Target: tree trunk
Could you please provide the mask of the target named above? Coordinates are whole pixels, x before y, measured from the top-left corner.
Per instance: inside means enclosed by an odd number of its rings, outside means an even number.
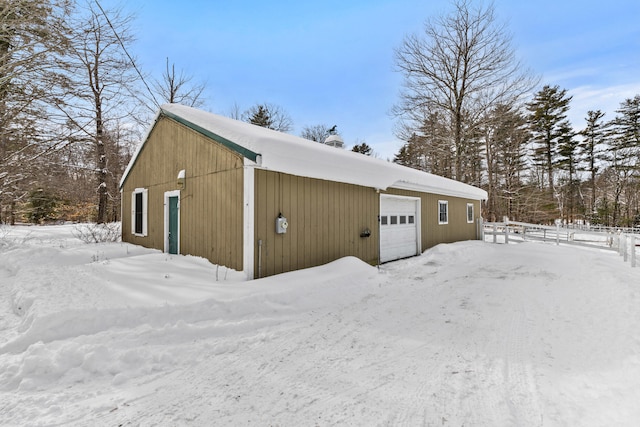
[[[96,86],[95,104],[96,112],[96,139],[95,144],[96,166],[97,189],[98,197],[98,205],[97,224],[106,223],[107,211],[107,174],[106,153],[104,137],[104,127],[102,115],[102,105],[100,97]],[[97,74],[96,72],[96,85],[97,87]]]
[[[104,132],[101,117],[101,112],[97,110],[98,113],[97,120],[96,151],[96,162],[97,168],[96,173],[98,188],[98,208],[97,223],[102,223],[106,222],[107,206],[106,162],[106,156],[104,140]]]
[[[548,134],[546,144],[547,144],[546,151],[546,157],[548,180],[548,187],[552,197],[553,197],[554,193],[553,165],[553,154],[551,136]]]
[[[591,208],[590,214],[594,214],[592,213],[595,212],[596,208],[596,175],[594,163],[592,158],[591,163],[591,205],[590,210]]]
[[[15,225],[15,201],[12,200],[10,207],[10,225]]]

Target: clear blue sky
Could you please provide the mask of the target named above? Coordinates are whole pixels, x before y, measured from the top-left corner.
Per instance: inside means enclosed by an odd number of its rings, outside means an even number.
[[[392,158],[402,144],[393,134],[394,120],[388,113],[398,97],[402,79],[394,69],[393,52],[405,35],[421,31],[426,19],[452,10],[451,2],[444,0],[397,0],[249,1],[197,0],[193,1],[133,0],[124,4],[123,10],[137,14],[135,32],[137,39],[132,51],[145,71],[160,77],[167,57],[187,74],[207,84],[205,109],[227,116],[234,103],[244,110],[257,103],[268,102],[281,106],[294,120],[294,134],[299,135],[303,127],[319,124],[336,125],[348,148],[356,141],[367,141],[381,158]],[[540,0],[534,1],[494,0],[498,20],[506,23],[513,36],[513,45],[520,60],[542,79],[540,84],[560,85],[573,96],[570,118],[574,126],[582,129],[587,110],[602,109],[610,119],[621,101],[640,93],[640,2],[636,0]],[[116,0],[102,0],[103,7],[120,4]]]

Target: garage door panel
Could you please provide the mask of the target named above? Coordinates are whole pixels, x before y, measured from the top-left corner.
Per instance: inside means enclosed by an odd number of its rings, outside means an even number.
[[[381,262],[385,262],[415,255],[419,253],[418,236],[418,207],[419,199],[412,198],[381,196],[380,239],[380,258]]]

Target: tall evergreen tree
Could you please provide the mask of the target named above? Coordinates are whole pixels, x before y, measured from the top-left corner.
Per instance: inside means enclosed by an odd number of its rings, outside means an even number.
[[[520,195],[521,181],[521,175],[525,167],[525,150],[528,134],[525,128],[526,121],[521,112],[511,106],[499,105],[488,114],[483,130],[487,183],[486,187],[489,196],[486,209],[487,216],[493,220],[506,216],[513,218],[519,216],[515,206]]]
[[[25,200],[29,192],[39,186],[40,170],[46,166],[48,156],[60,147],[62,138],[57,131],[62,127],[53,125],[49,110],[57,101],[60,90],[64,85],[60,58],[66,53],[68,29],[67,23],[71,2],[67,0],[0,0],[0,221],[15,222],[15,204]]]
[[[529,112],[528,121],[534,147],[533,158],[546,174],[548,188],[552,197],[554,194],[554,167],[557,156],[557,146],[560,139],[565,138],[571,127],[567,118],[567,113],[572,97],[566,95],[567,91],[556,86],[545,85],[542,89],[535,94],[534,99],[526,105]]]
[[[589,173],[590,203],[588,210],[591,215],[596,211],[596,176],[599,170],[599,161],[603,159],[603,152],[606,141],[606,128],[602,120],[606,114],[600,110],[592,111],[587,112],[586,122],[586,126],[580,133],[583,139],[580,145],[580,153],[585,164],[584,170]]]
[[[620,107],[616,112],[617,114],[612,124],[613,124],[616,142],[619,148],[625,149],[629,149],[630,153],[637,154],[640,149],[640,95],[636,95],[634,98],[630,98],[621,103]]]
[[[439,113],[435,112],[425,116],[422,124],[417,131],[411,134],[404,145],[396,156],[394,162],[431,173],[449,178],[453,178],[453,165],[454,154],[448,138],[447,123]]]
[[[610,147],[608,154],[610,162],[610,169],[607,175],[613,197],[613,208],[612,221],[614,226],[628,225],[634,215],[631,211],[631,207],[635,194],[630,188],[636,188],[636,184],[639,179],[638,174],[640,167],[640,95],[636,95],[634,98],[626,99],[616,111],[617,115],[611,122],[611,137],[609,141]],[[623,206],[627,213],[623,219]],[[626,195],[626,200],[621,199]]]
[[[425,171],[429,171],[425,152],[424,137],[413,134],[404,145],[400,148],[398,153],[395,156],[393,162],[405,166],[415,169]]]
[[[561,135],[558,140],[558,159],[556,163],[558,168],[565,171],[567,173],[565,181],[564,190],[563,194],[559,196],[563,202],[561,213],[567,220],[573,221],[575,212],[576,204],[575,196],[577,188],[579,184],[576,178],[579,165],[579,151],[578,153],[579,142],[575,137],[574,133],[570,127],[568,122],[565,122],[559,130]]]

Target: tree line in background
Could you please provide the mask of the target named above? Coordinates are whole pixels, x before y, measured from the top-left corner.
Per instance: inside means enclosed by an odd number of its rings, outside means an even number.
[[[549,84],[536,91],[538,81],[516,61],[510,37],[496,19],[493,6],[475,8],[468,0],[458,0],[453,13],[427,22],[423,33],[407,36],[396,52],[396,63],[404,78],[404,88],[394,112],[399,119],[398,136],[406,142],[393,159],[397,163],[485,188],[489,196],[482,215],[492,221],[508,217],[513,220],[537,223],[549,223],[559,219],[569,222],[583,221],[610,226],[640,226],[640,95],[622,101],[614,117],[607,121],[602,110],[589,111],[578,132],[567,118],[571,100],[566,90]]]
[[[23,221],[40,222],[54,219],[59,220],[108,222],[120,220],[120,202],[119,181],[150,120],[162,103],[179,103],[194,107],[203,107],[205,84],[194,82],[167,59],[166,68],[159,79],[152,78],[141,71],[129,51],[134,38],[132,31],[133,16],[123,14],[120,9],[104,10],[98,0],[0,0],[0,223]],[[229,116],[283,132],[290,132],[294,124],[289,115],[277,105],[262,102],[241,113],[237,105]],[[329,135],[329,127],[321,125],[305,129],[302,134],[308,136],[313,129],[317,138]]]
[[[140,137],[133,120],[147,117],[148,103],[140,102],[145,98],[137,88],[140,75],[125,49],[132,40],[130,26],[133,19],[116,11],[104,11],[98,3],[76,3],[70,0],[0,0],[0,221],[11,223],[27,219],[35,223],[55,217],[69,220],[107,222],[118,219],[120,215],[119,180]],[[158,86],[167,87],[167,81],[159,81]]]
[[[539,81],[517,61],[506,27],[497,21],[493,6],[477,7],[469,0],[453,0],[454,12],[427,20],[422,33],[407,36],[395,52],[397,69],[404,75],[404,86],[393,112],[398,119],[397,136],[406,142],[395,156],[394,162],[485,188],[490,196],[482,212],[489,221],[507,217],[528,222],[550,222],[560,217],[569,222],[579,220],[613,226],[626,226],[640,223],[639,205],[640,95],[622,101],[614,117],[607,120],[600,110],[589,111],[579,132],[567,119],[571,98],[562,87],[547,85],[536,91]],[[116,10],[104,10],[97,0],[0,0],[0,222],[61,220],[106,222],[120,220],[120,179],[151,118],[163,102],[174,102],[202,108],[205,85],[195,82],[167,60],[165,69],[158,80],[142,72],[128,51],[133,39],[131,28],[133,17]],[[228,116],[282,132],[291,132],[294,122],[281,106],[261,102],[244,111],[235,105]],[[337,128],[322,124],[304,127],[299,136],[322,144]],[[371,146],[358,140],[351,151],[374,156]]]

